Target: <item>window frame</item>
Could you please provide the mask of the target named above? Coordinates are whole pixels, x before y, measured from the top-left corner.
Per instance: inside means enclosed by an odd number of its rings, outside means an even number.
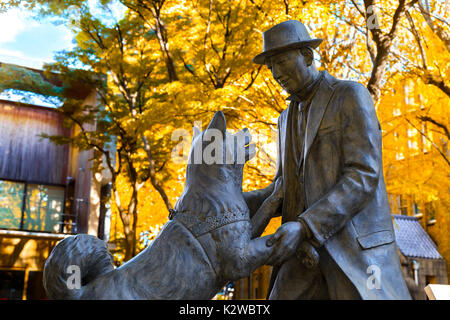
[[[0,228],[4,230],[11,230],[31,232],[47,233],[60,234],[74,234],[74,232],[64,232],[64,216],[68,214],[65,213],[66,209],[66,204],[68,196],[68,189],[66,185],[62,184],[51,183],[31,180],[20,180],[5,178],[0,177],[0,181],[4,181],[16,183],[24,183],[24,189],[22,201],[20,226],[19,229],[11,228]],[[62,210],[60,220],[60,224],[59,231],[33,230],[24,229],[24,218],[26,202],[27,197],[28,193],[28,185],[39,185],[56,187],[60,187],[64,189],[63,209]]]

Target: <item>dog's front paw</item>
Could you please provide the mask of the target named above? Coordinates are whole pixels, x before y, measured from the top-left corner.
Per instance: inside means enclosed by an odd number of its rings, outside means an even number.
[[[275,204],[280,203],[280,202],[283,198],[283,186],[282,177],[280,177],[276,180],[274,189],[270,195],[267,200],[272,204]]]

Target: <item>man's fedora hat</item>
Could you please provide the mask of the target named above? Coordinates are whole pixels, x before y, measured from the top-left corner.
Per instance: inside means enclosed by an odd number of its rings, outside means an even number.
[[[257,64],[264,64],[266,58],[282,52],[307,46],[314,48],[318,46],[322,41],[322,39],[311,39],[305,26],[300,21],[294,20],[289,20],[274,26],[263,33],[263,52],[253,58],[253,62]]]

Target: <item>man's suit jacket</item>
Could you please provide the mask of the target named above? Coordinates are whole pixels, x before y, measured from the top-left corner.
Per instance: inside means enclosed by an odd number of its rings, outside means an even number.
[[[304,184],[306,210],[302,213],[282,212],[283,221],[300,219],[307,224],[312,234],[311,243],[317,247],[324,246],[331,256],[357,289],[363,299],[410,299],[400,266],[383,174],[381,129],[376,114],[372,99],[366,88],[357,82],[338,80],[324,71],[324,76],[311,102],[308,116],[303,156],[303,181],[296,181]],[[285,145],[290,131],[287,125],[291,107],[282,112],[278,120],[278,160],[276,177],[282,175],[284,191],[283,208],[289,207],[289,201],[297,201],[295,195],[291,194],[288,181],[297,176],[295,171],[286,162],[292,149],[289,145]]]

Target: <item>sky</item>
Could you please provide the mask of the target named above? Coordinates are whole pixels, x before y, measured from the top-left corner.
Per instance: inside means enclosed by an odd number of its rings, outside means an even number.
[[[9,63],[38,69],[42,69],[44,63],[54,62],[53,58],[56,51],[69,50],[74,46],[72,30],[63,25],[57,26],[47,21],[38,21],[32,18],[31,14],[26,11],[18,9],[14,9],[0,14],[0,62]],[[55,107],[55,105],[50,104],[38,95],[23,95],[19,92],[15,91],[8,91],[0,93],[0,99],[26,102],[43,106],[51,107]]]
[[[74,40],[74,34],[67,25],[56,25],[46,19],[36,20],[29,11],[17,8],[0,14],[0,62],[14,64],[32,68],[41,69],[45,63],[54,62],[54,55],[59,51],[72,49],[75,45]],[[102,16],[102,22],[107,23],[122,18],[126,9],[115,0],[111,8],[112,15],[110,18],[101,15],[101,11],[98,7],[99,1],[93,0],[88,0],[89,6],[92,13],[98,17]],[[22,100],[22,96],[16,92],[4,92],[0,94],[0,99],[4,99],[16,101]],[[51,107],[44,100],[37,98],[28,102]],[[31,99],[28,95],[27,99]]]
[[[0,13],[0,62],[10,63],[35,68],[42,68],[43,63],[54,62],[53,57],[57,51],[73,49],[74,43],[74,35],[67,25],[56,25],[45,19],[39,20],[33,19],[32,15],[29,11],[17,8],[9,10],[4,13]],[[99,17],[106,24],[114,22],[124,16],[125,7],[115,0],[110,2],[111,16],[105,15],[99,6],[100,1],[96,0],[87,0],[91,12],[94,16]],[[76,9],[72,11],[76,14]]]
[[[38,21],[32,18],[31,14],[26,11],[18,9],[14,9],[0,14],[0,62],[11,63],[34,68],[42,68],[43,63],[52,62],[55,52],[62,50],[69,50],[74,46],[73,39],[73,33],[69,28],[63,25],[55,25],[47,21]]]

